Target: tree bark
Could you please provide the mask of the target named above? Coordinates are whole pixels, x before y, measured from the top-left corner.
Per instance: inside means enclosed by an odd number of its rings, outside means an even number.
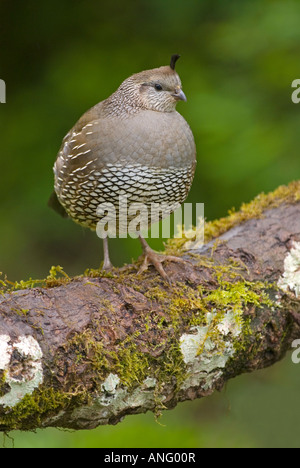
[[[283,357],[293,341],[299,337],[300,293],[300,183],[292,187],[293,197],[283,197],[246,216],[242,208],[235,218],[235,222],[220,228],[225,223],[219,223],[219,235],[202,246],[189,242],[187,250],[180,251],[186,263],[166,263],[165,268],[172,283],[168,285],[151,266],[148,272],[138,275],[135,265],[130,265],[107,274],[95,271],[78,278],[57,277],[55,269],[39,288],[34,283],[11,285],[4,279],[0,300],[0,430],[9,431],[13,429],[28,430],[52,426],[76,429],[90,429],[102,424],[116,424],[126,415],[150,411],[159,414],[160,410],[174,408],[178,402],[203,397],[221,389],[227,380],[238,375],[271,365]]]

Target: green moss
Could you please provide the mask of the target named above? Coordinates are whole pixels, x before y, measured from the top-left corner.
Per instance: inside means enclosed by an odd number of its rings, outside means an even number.
[[[119,377],[123,385],[124,385],[130,389],[143,382],[149,375],[150,362],[151,360],[148,354],[138,351],[137,346],[133,341],[134,339],[134,335],[118,346],[116,352],[112,352],[110,356],[113,360],[113,367],[114,371]]]
[[[266,194],[262,193],[249,203],[243,203],[239,211],[235,211],[235,208],[229,211],[228,216],[212,221],[205,222],[204,233],[204,242],[206,243],[220,236],[232,228],[250,219],[258,218],[262,217],[265,211],[279,206],[285,203],[296,203],[300,201],[300,181],[295,181],[286,186],[281,186],[273,192]],[[191,239],[188,239],[184,237],[179,239],[169,239],[166,244],[166,253],[171,254],[177,254],[183,252],[186,242]]]
[[[114,278],[118,275],[115,275],[113,271],[102,270],[101,268],[97,269],[86,269],[83,275],[84,277],[97,278]]]
[[[159,382],[168,382],[176,374],[178,374],[178,370],[182,371],[182,357],[178,346],[175,350],[173,339],[166,346],[166,354],[156,359],[152,357],[149,353],[143,352],[138,349],[136,342],[140,332],[138,331],[114,346],[114,349],[110,350],[104,347],[103,343],[96,341],[91,330],[88,329],[81,333],[76,334],[65,344],[64,351],[75,355],[74,366],[72,372],[77,373],[77,366],[85,365],[85,373],[94,377],[95,388],[99,388],[108,375],[111,373],[118,375],[122,384],[130,390],[143,382],[150,375],[156,377]]]
[[[265,292],[266,287],[270,286],[260,282],[238,281],[232,283],[227,281],[222,281],[218,289],[208,293],[205,297],[205,301],[207,304],[211,304],[219,310],[230,309],[237,313],[242,313],[245,307],[250,304],[260,308],[263,305],[273,306],[273,303]]]
[[[0,370],[0,397],[4,395],[6,392],[6,391],[7,383],[6,385],[7,370]]]
[[[149,299],[151,300],[155,300],[155,301],[164,299],[169,296],[168,295],[166,291],[162,289],[161,285],[154,285],[147,290],[144,295]]]
[[[251,327],[251,319],[248,317],[245,321],[244,312],[250,306],[257,308],[261,308],[266,307],[270,308],[274,307],[274,303],[265,291],[273,286],[258,282],[252,282],[239,280],[232,283],[227,281],[221,282],[219,288],[209,293],[204,297],[207,304],[215,313],[214,320],[211,322],[207,336],[211,338],[213,342],[217,344],[220,350],[220,344],[225,346],[224,336],[219,332],[218,325],[222,320],[226,313],[230,312],[233,328],[237,327],[241,331],[236,338],[232,340],[233,345],[235,350],[245,350],[252,334]]]
[[[92,373],[98,381],[103,381],[107,374],[109,367],[109,363],[106,357],[103,343],[95,340],[91,329],[87,329],[80,333],[74,334],[65,344],[62,351],[63,355],[68,354],[75,357],[73,358],[74,368],[70,371],[76,373],[76,368],[77,364],[87,364],[90,368]],[[77,388],[77,383],[74,384]]]
[[[27,430],[42,426],[44,421],[57,413],[57,409],[65,409],[68,407],[81,403],[87,402],[87,397],[86,393],[78,393],[77,395],[59,392],[50,387],[41,386],[30,395],[25,395],[21,402],[20,402],[11,409],[7,409],[5,414],[4,411],[0,417],[0,430],[2,431],[18,429]]]
[[[31,289],[35,287],[47,287],[49,288],[59,286],[67,283],[71,281],[71,278],[64,271],[61,266],[52,266],[49,272],[49,275],[44,279],[35,279],[29,278],[27,281],[21,280],[18,282],[13,282],[8,280],[6,276],[0,281],[0,293],[4,294],[12,292],[18,290]],[[2,274],[0,272],[0,277]]]
[[[17,315],[24,316],[26,317],[29,312],[29,309],[21,309],[11,308],[11,311],[15,312]]]
[[[47,277],[45,281],[45,286],[49,288],[59,286],[66,283],[70,282],[71,278],[64,271],[62,267],[58,265],[59,266],[52,266]]]

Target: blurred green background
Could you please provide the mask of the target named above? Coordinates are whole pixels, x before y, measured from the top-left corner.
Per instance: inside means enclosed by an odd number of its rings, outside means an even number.
[[[291,102],[291,82],[300,76],[300,2],[288,0],[141,0],[113,1],[53,0],[49,2],[0,0],[0,78],[6,81],[8,103],[0,105],[1,150],[0,217],[0,270],[12,280],[45,277],[52,265],[62,265],[69,275],[81,274],[86,268],[97,268],[102,258],[102,244],[95,234],[59,217],[46,206],[53,187],[52,167],[62,139],[83,112],[112,93],[127,76],[141,70],[168,64],[171,54],[179,52],[182,56],[176,67],[189,101],[176,107],[188,121],[195,136],[198,154],[197,173],[187,202],[205,202],[205,217],[211,219],[225,215],[229,209],[249,200],[262,191],[266,192],[299,177],[300,107]],[[55,430],[39,431],[35,434],[13,433],[15,447],[151,447],[299,447],[300,441],[298,394],[300,390],[300,369],[288,358],[269,369],[235,379],[223,392],[201,401],[187,402],[164,414],[158,425],[151,414],[128,417],[116,427],[102,427],[92,431],[72,433]],[[116,239],[111,242],[112,261],[117,267],[140,255],[140,246],[132,239]],[[162,248],[162,241],[151,241],[153,248]],[[3,446],[11,446],[11,440],[4,436]]]

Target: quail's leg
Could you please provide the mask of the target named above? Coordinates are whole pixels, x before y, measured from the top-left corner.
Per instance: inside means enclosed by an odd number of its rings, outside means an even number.
[[[108,245],[108,241],[107,237],[105,238],[103,238],[103,244],[104,256],[104,260],[102,269],[105,270],[109,270],[113,268],[113,266],[110,260],[109,253]]]
[[[161,254],[158,253],[153,250],[142,236],[138,236],[140,241],[143,249],[144,260],[142,265],[139,270],[139,274],[147,270],[148,266],[152,264],[164,279],[170,282],[168,277],[161,264],[165,261],[170,261],[184,263],[186,261],[179,257]]]

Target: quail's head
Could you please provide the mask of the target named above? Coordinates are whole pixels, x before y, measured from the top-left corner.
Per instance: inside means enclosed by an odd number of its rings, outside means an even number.
[[[174,111],[177,103],[180,100],[186,101],[186,97],[182,89],[181,79],[175,70],[175,63],[180,55],[172,55],[170,66],[164,66],[134,74],[125,80],[114,94],[122,96],[124,104],[128,101],[128,105],[138,108],[149,110],[164,112],[170,112]]]

